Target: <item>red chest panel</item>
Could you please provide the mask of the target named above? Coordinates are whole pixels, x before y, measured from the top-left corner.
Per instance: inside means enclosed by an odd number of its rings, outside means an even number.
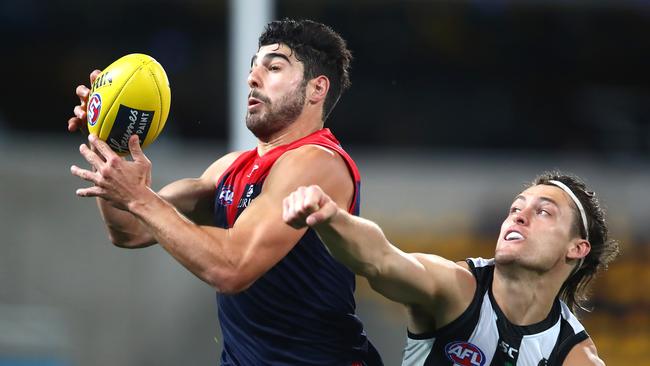
[[[262,186],[272,167],[279,157],[286,152],[305,145],[319,145],[335,151],[341,155],[345,160],[349,170],[355,181],[355,197],[349,211],[353,213],[358,212],[360,175],[357,168],[350,156],[345,152],[329,129],[322,129],[292,143],[274,148],[263,156],[259,156],[256,149],[245,152],[239,156],[221,176],[217,185],[217,193],[215,201],[215,224],[220,227],[229,228],[233,226],[237,218],[243,211],[262,190]]]

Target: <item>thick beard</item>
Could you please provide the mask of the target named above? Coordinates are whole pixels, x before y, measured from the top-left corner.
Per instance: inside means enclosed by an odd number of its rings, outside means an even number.
[[[247,112],[246,119],[246,126],[258,139],[263,140],[284,129],[296,121],[304,108],[306,84],[297,88],[291,93],[286,95],[278,101],[272,104],[268,98],[263,99],[265,102],[266,112],[251,114]]]

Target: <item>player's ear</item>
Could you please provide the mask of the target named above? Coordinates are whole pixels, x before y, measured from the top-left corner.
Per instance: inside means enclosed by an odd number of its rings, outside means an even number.
[[[585,258],[589,253],[591,249],[590,242],[585,239],[580,238],[573,241],[570,248],[567,254],[567,258],[572,259],[576,259]]]
[[[307,97],[310,102],[314,104],[324,100],[326,98],[330,85],[329,79],[325,75],[321,75],[310,80],[308,84]]]

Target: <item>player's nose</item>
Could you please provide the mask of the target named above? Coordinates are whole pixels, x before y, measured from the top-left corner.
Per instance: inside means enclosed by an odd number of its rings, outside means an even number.
[[[261,85],[261,79],[258,72],[256,67],[252,67],[247,79],[248,86],[252,89],[255,88],[259,88]]]
[[[519,225],[527,225],[529,221],[529,219],[527,215],[527,211],[526,210],[522,210],[518,212],[517,212],[515,216],[514,217],[514,222]]]

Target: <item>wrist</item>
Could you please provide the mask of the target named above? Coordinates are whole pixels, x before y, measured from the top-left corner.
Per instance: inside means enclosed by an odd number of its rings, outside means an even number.
[[[140,218],[148,216],[150,212],[156,211],[158,207],[163,203],[159,196],[148,187],[144,187],[136,197],[127,204],[127,208],[129,212],[136,216]]]

